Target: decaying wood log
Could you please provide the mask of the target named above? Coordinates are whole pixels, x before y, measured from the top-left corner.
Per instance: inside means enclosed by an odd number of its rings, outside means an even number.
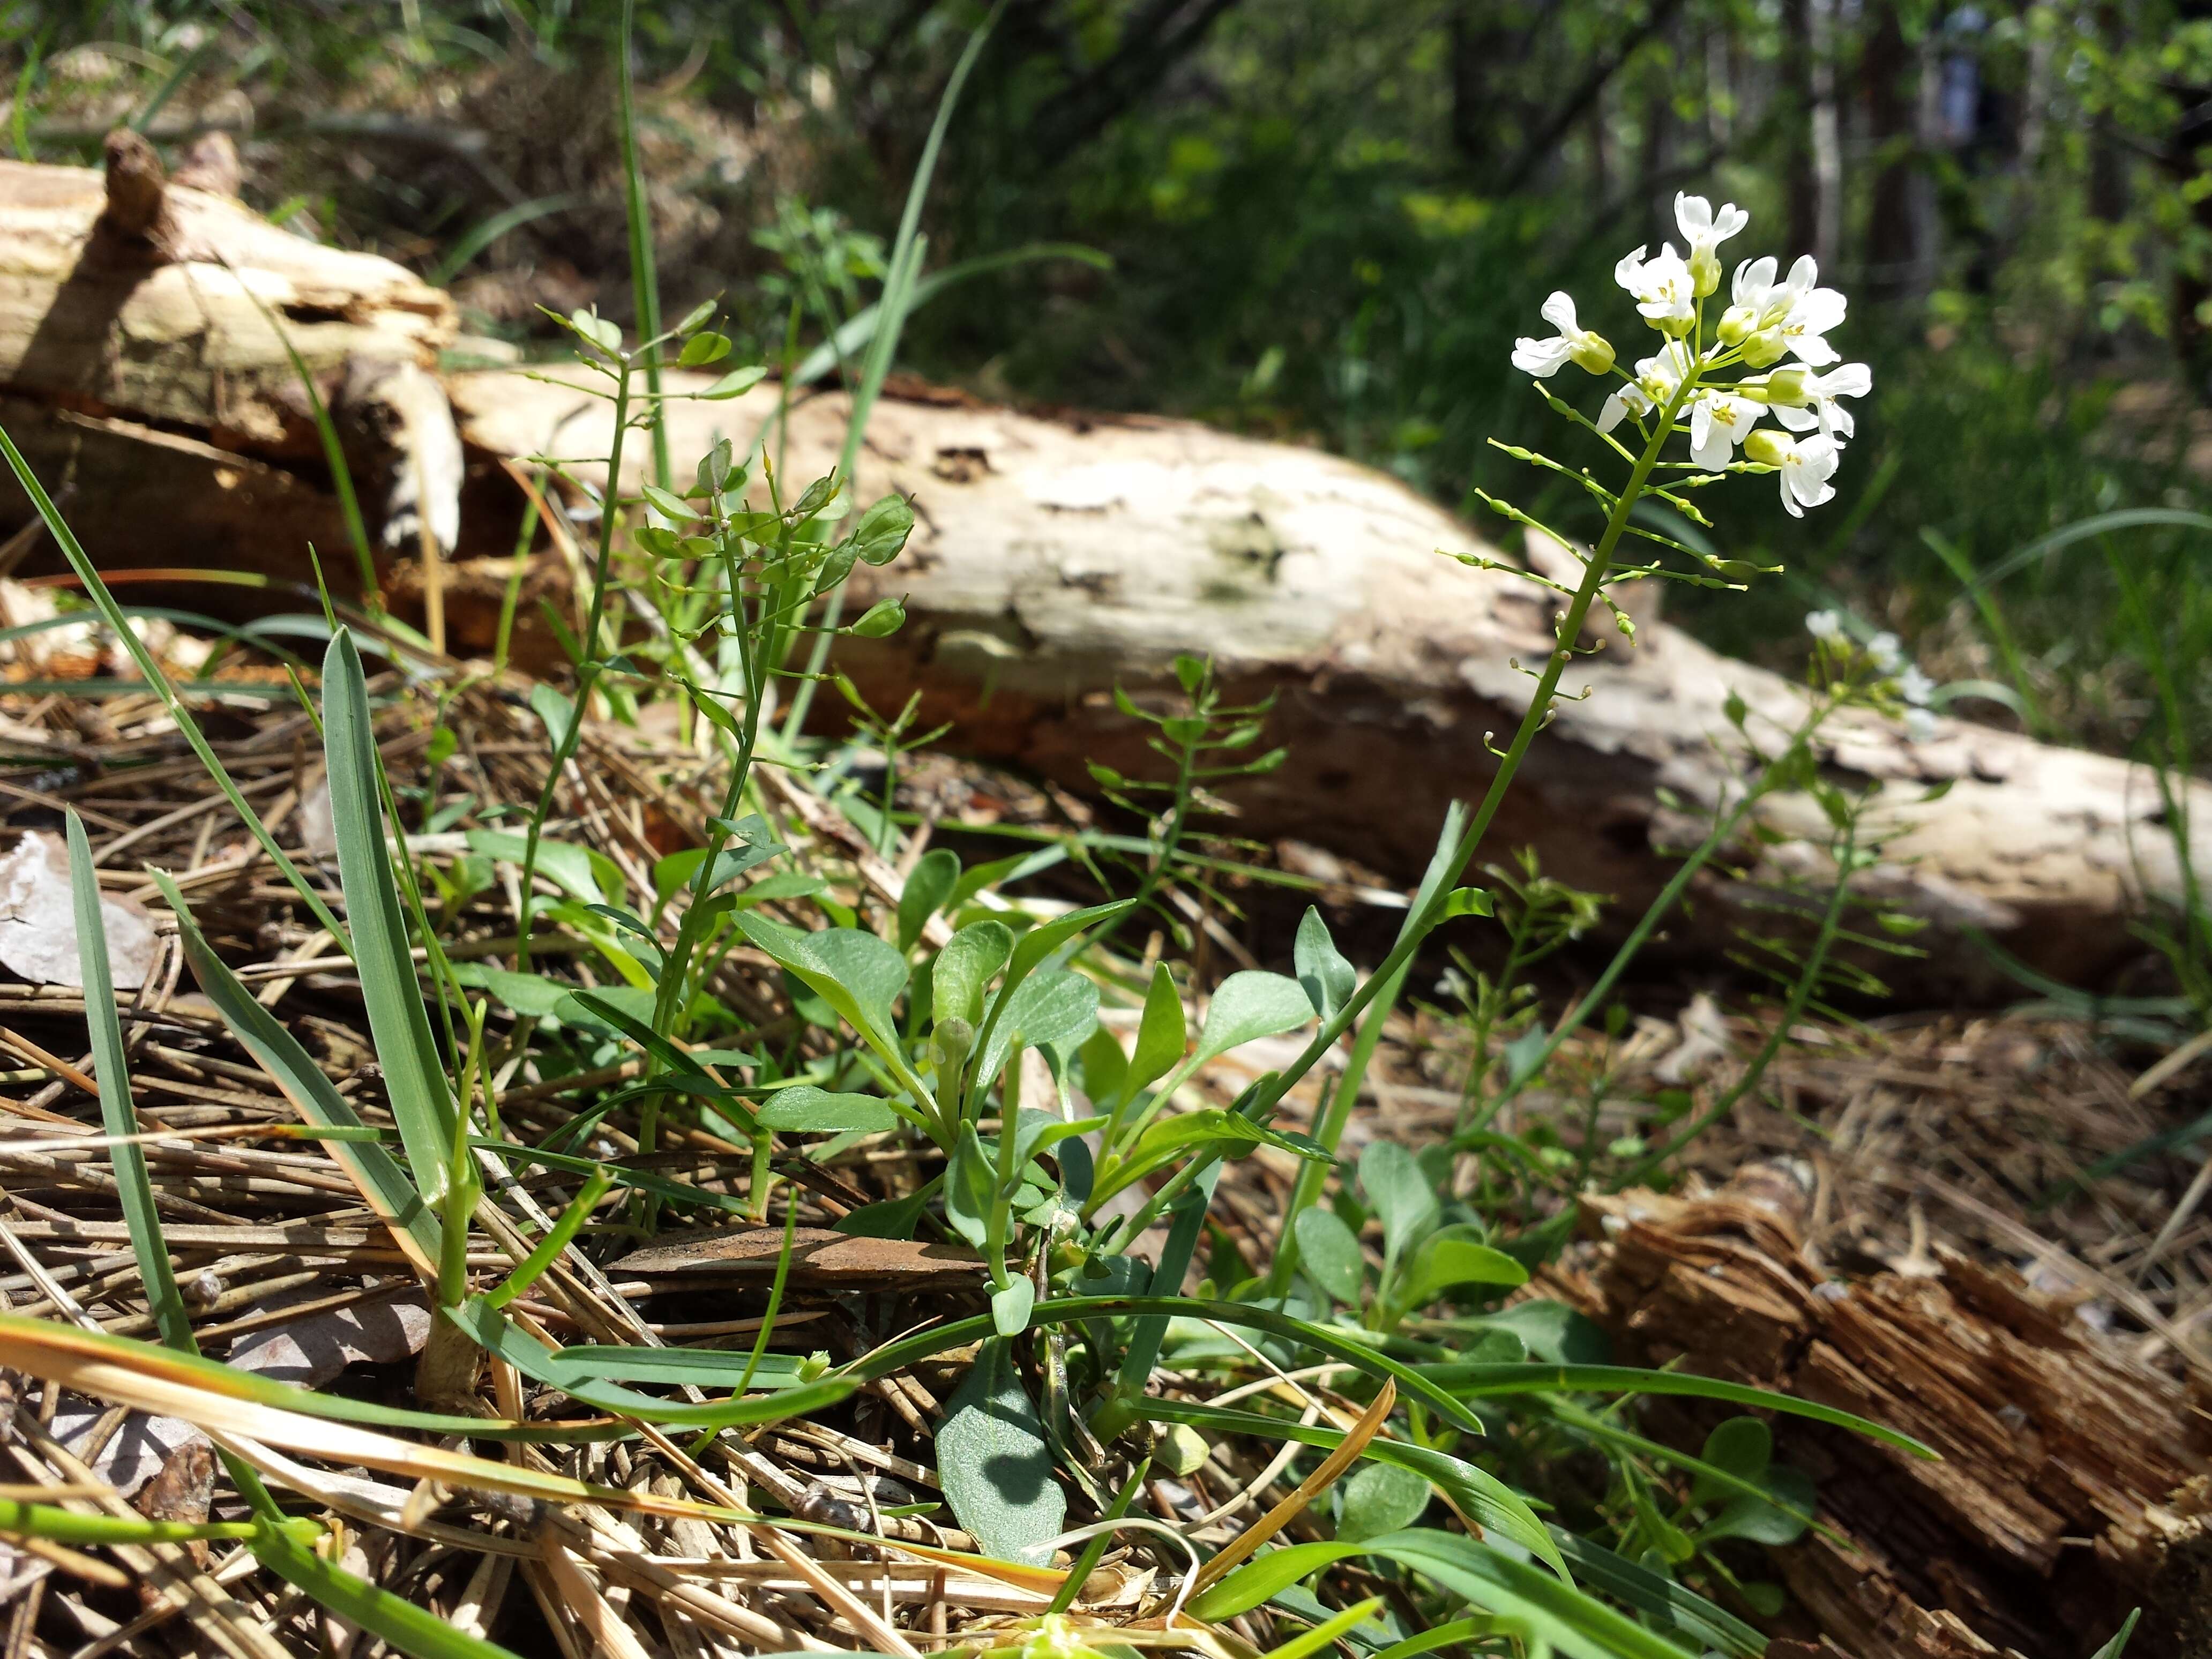
[[[1483,550],[1466,526],[1390,479],[1340,459],[1162,420],[1041,419],[950,395],[913,393],[878,404],[857,488],[911,495],[921,523],[909,552],[862,587],[908,596],[910,625],[893,640],[848,645],[841,661],[879,708],[921,692],[926,723],[951,722],[952,744],[1088,791],[1091,761],[1136,773],[1152,764],[1143,727],[1115,709],[1111,690],[1165,696],[1177,653],[1212,654],[1239,699],[1275,698],[1269,738],[1291,750],[1281,771],[1228,787],[1243,835],[1313,843],[1401,878],[1419,870],[1449,802],[1480,793],[1495,765],[1486,738],[1510,729],[1548,639],[1549,595],[1439,555]],[[338,416],[380,534],[379,580],[402,605],[427,592],[414,552],[424,501],[434,540],[456,550],[437,578],[458,649],[489,643],[520,503],[503,465],[528,455],[604,456],[610,413],[582,389],[499,371],[434,379],[431,360],[454,327],[447,299],[388,261],[326,249],[278,231],[225,197],[158,178],[158,163],[126,139],[114,151],[112,200],[95,172],[0,164],[0,419],[59,494],[82,538],[107,567],[247,567],[304,582],[310,542],[339,586],[352,578],[344,531],[276,316]],[[2178,893],[2180,866],[2155,781],[2142,769],[1948,720],[1920,744],[1881,718],[1838,719],[1824,743],[1831,769],[1878,789],[1887,860],[1863,884],[1933,921],[1918,988],[1977,995],[2008,990],[1963,927],[1981,927],[2047,973],[2094,982],[2141,952],[2129,926],[2146,899]],[[1638,914],[1744,769],[1743,743],[1724,713],[1733,693],[1764,742],[1797,720],[1802,692],[1654,620],[1577,666],[1556,714],[1491,832],[1492,857],[1534,844],[1549,872]],[[672,403],[672,449],[687,461],[720,433],[748,442],[776,416],[778,392],[765,386],[733,403]],[[778,444],[793,476],[826,471],[842,444],[847,405],[836,395],[797,398]],[[1821,820],[1809,799],[1781,796],[1762,809],[1782,843],[1758,849],[1754,882],[1788,870],[1819,875]],[[1746,892],[1716,877],[1671,930],[1674,945],[1708,956],[1731,943]],[[524,596],[525,625],[568,580],[568,567],[543,554]],[[2198,868],[2212,867],[2212,790],[2195,790],[2190,811]],[[12,484],[0,484],[0,532],[27,514]],[[222,179],[222,157],[193,157],[192,176]],[[465,491],[453,413],[470,445]]]
[[[1510,729],[1547,646],[1551,605],[1541,589],[1442,556],[1486,550],[1462,524],[1393,480],[1343,459],[1169,421],[1041,419],[953,397],[886,398],[876,407],[857,487],[862,498],[894,488],[912,497],[920,524],[905,556],[861,580],[862,597],[904,593],[910,622],[894,639],[846,644],[839,660],[879,708],[921,693],[924,724],[951,723],[953,744],[1088,791],[1091,761],[1145,775],[1148,730],[1115,709],[1111,689],[1164,696],[1177,653],[1211,653],[1238,699],[1275,698],[1267,741],[1290,746],[1289,765],[1223,790],[1241,811],[1238,833],[1313,842],[1404,877],[1425,864],[1447,803],[1479,793],[1494,768],[1487,737]],[[1866,887],[1937,923],[1917,977],[1948,992],[2001,992],[1989,961],[1960,929],[1981,927],[2046,972],[2094,980],[2139,950],[2125,925],[2144,895],[2178,892],[2180,871],[2154,779],[2142,769],[1953,720],[1916,744],[1893,721],[1859,714],[1833,722],[1824,746],[1830,767],[1880,789],[1875,820],[1895,837]],[[1573,672],[1588,699],[1563,699],[1492,830],[1493,857],[1533,843],[1550,872],[1641,910],[1703,829],[1693,815],[1739,784],[1744,744],[1723,712],[1732,693],[1751,707],[1750,731],[1767,741],[1798,720],[1804,694],[1780,676],[1720,657],[1680,631],[1653,621],[1629,651],[1616,639]],[[607,408],[579,392],[507,371],[449,379],[466,443],[491,455],[604,455],[609,436]],[[766,386],[735,402],[672,404],[674,452],[689,456],[723,433],[747,441],[775,416],[777,392]],[[798,403],[783,434],[787,474],[811,478],[833,465],[844,430],[845,400],[825,395]],[[1762,813],[1785,836],[1754,878],[1809,866],[1824,824],[1809,799],[1784,795]],[[1682,946],[1710,951],[1729,939],[1736,890],[1717,879],[1674,933]],[[2198,868],[2212,867],[2212,790],[2198,790],[2193,815]],[[478,562],[470,579],[494,597],[507,574],[503,560]]]
[[[2071,1307],[2034,1294],[2008,1274],[1939,1249],[1939,1271],[1845,1282],[1822,1274],[1801,1251],[1808,1172],[1754,1164],[1715,1196],[1683,1200],[1641,1192],[1583,1201],[1590,1255],[1553,1285],[1611,1332],[1626,1363],[1662,1364],[1804,1396],[1906,1431],[1943,1455],[1933,1462],[1798,1418],[1774,1419],[1777,1455],[1814,1476],[1820,1520],[1840,1537],[1814,1534],[1770,1554],[1796,1605],[1824,1641],[1786,1651],[1853,1659],[2078,1659],[2108,1636],[2130,1606],[2147,1609],[2131,1654],[2190,1659],[2212,1655],[2212,1393],[2203,1375],[2184,1382],[2140,1364],[2075,1317]],[[1658,1437],[1694,1450],[1719,1410],[1655,1401],[1644,1420]]]
[[[354,562],[304,388],[285,348],[296,351],[335,416],[386,561],[416,553],[426,504],[428,529],[447,546],[457,536],[461,457],[449,407],[435,380],[436,353],[455,333],[448,298],[389,260],[329,248],[280,230],[227,195],[166,178],[152,147],[133,132],[109,140],[106,172],[0,162],[0,420],[62,501],[77,533],[98,558],[118,566],[246,568],[303,583],[310,579],[305,549],[312,541],[329,568],[349,569]],[[214,147],[192,153],[185,176],[218,185],[235,178],[235,163]],[[20,525],[29,509],[11,477],[0,477],[0,518]]]

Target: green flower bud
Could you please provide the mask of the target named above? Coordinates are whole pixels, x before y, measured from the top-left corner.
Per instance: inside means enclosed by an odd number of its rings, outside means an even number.
[[[1686,316],[1671,316],[1652,320],[1652,326],[1668,337],[1674,339],[1685,338],[1694,328],[1697,319],[1693,313]]]
[[[1757,313],[1750,307],[1735,304],[1729,307],[1723,313],[1717,325],[1717,337],[1723,346],[1733,348],[1741,344],[1755,329],[1758,320]]]
[[[1718,258],[1707,251],[1694,257],[1688,262],[1695,297],[1702,298],[1711,295],[1717,289],[1722,273]]]
[[[1747,365],[1755,369],[1765,368],[1780,360],[1787,352],[1789,346],[1778,329],[1761,331],[1750,337],[1742,344],[1742,359]]]
[[[1761,428],[1753,432],[1745,441],[1743,447],[1746,458],[1753,462],[1771,466],[1779,466],[1790,453],[1790,442],[1787,434],[1767,428]]]
[[[1771,404],[1790,407],[1803,407],[1810,403],[1809,382],[1812,377],[1809,370],[1801,368],[1778,369],[1769,376],[1765,388],[1765,400]]]
[[[1569,357],[1577,366],[1595,375],[1601,375],[1610,371],[1615,360],[1614,348],[1603,337],[1593,331],[1585,334],[1570,350]]]

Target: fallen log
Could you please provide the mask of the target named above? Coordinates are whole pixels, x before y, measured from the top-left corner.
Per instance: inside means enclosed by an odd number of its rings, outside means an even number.
[[[1753,1164],[1712,1196],[1684,1200],[1644,1192],[1583,1200],[1589,1254],[1550,1285],[1609,1331],[1623,1363],[1662,1364],[1798,1395],[1857,1413],[1917,1437],[1942,1455],[1932,1462],[1825,1425],[1776,1418],[1776,1457],[1812,1474],[1825,1528],[1768,1554],[1796,1605],[1770,1655],[1794,1659],[2078,1659],[2101,1644],[2132,1606],[2146,1609],[2131,1651],[2176,1659],[2212,1656],[2212,1377],[2177,1378],[2146,1366],[2011,1275],[1938,1248],[1936,1270],[1846,1282],[1820,1273],[1802,1252],[1809,1171]],[[1643,1419],[1657,1437],[1692,1451],[1726,1410],[1653,1400]]]
[[[1212,654],[1238,699],[1274,698],[1268,740],[1291,750],[1282,770],[1226,787],[1242,835],[1311,843],[1400,878],[1419,872],[1449,801],[1480,794],[1495,764],[1486,739],[1517,720],[1532,664],[1550,645],[1544,592],[1439,556],[1487,551],[1463,525],[1390,479],[1342,459],[1160,419],[1044,418],[912,388],[876,405],[856,486],[863,496],[895,488],[914,500],[920,527],[904,557],[862,578],[861,598],[905,593],[911,621],[893,640],[847,642],[839,660],[878,708],[917,694],[952,746],[1090,792],[1093,761],[1134,774],[1152,764],[1144,727],[1115,708],[1114,689],[1166,697],[1178,653]],[[289,344],[334,411],[366,497],[379,583],[398,605],[447,609],[456,651],[489,644],[522,501],[507,469],[519,457],[605,455],[611,415],[582,386],[495,370],[434,378],[432,361],[455,326],[446,296],[384,259],[323,248],[277,230],[220,193],[162,179],[143,144],[118,140],[108,174],[0,162],[0,420],[62,497],[78,533],[105,568],[242,567],[305,586],[310,543],[336,586],[352,585],[346,532]],[[1862,884],[1936,926],[1911,976],[1918,990],[1985,998],[2010,989],[1965,930],[1982,929],[2046,974],[2094,983],[2141,957],[2131,926],[2147,905],[2179,894],[2182,866],[2155,779],[2142,769],[1953,720],[1915,743],[1893,722],[1860,714],[1833,722],[1822,746],[1831,772],[1875,789],[1886,860]],[[1804,707],[1801,690],[1653,619],[1576,668],[1590,696],[1563,699],[1492,830],[1492,858],[1533,844],[1550,872],[1638,915],[1747,763],[1726,708],[1740,697],[1755,732],[1786,730]],[[1714,873],[1670,928],[1674,948],[1709,958],[1730,945],[1751,892],[1776,875],[1820,873],[1820,817],[1809,799],[1784,795],[1761,809],[1778,843],[1742,849],[1758,865],[1742,884]],[[722,433],[749,441],[779,417],[779,392],[766,386],[734,402],[670,404],[672,450],[688,459]],[[776,439],[787,472],[812,478],[834,464],[847,420],[842,395],[796,395]],[[568,564],[541,553],[525,591],[525,625],[570,581]],[[2212,788],[2189,793],[2194,861],[2212,869]],[[25,522],[28,503],[0,483],[0,531]]]
[[[310,543],[336,579],[355,587],[349,534],[326,467],[301,368],[336,422],[370,519],[380,563],[418,550],[424,527],[444,546],[456,538],[461,457],[449,407],[434,375],[438,350],[454,337],[455,315],[448,297],[388,260],[328,247],[281,230],[218,190],[167,179],[150,145],[133,132],[111,136],[106,172],[0,161],[0,419],[104,565],[248,570],[293,583],[310,583]],[[196,149],[185,175],[221,186],[236,176],[221,150]],[[29,506],[11,477],[0,473],[0,518],[21,525]]]
[[[1112,695],[1170,696],[1177,653],[1211,654],[1237,700],[1274,699],[1267,741],[1291,750],[1280,771],[1225,786],[1240,834],[1311,842],[1403,878],[1419,872],[1449,802],[1480,794],[1495,766],[1488,740],[1516,721],[1529,682],[1515,665],[1541,660],[1552,608],[1542,589],[1443,556],[1491,552],[1455,519],[1387,477],[1340,459],[1166,420],[1042,418],[941,395],[886,398],[876,406],[857,483],[862,499],[894,488],[913,500],[919,527],[900,561],[860,576],[858,599],[902,593],[909,622],[890,640],[843,642],[837,660],[878,708],[895,709],[919,693],[924,726],[951,725],[950,744],[1091,793],[1092,762],[1141,775],[1159,764]],[[2141,952],[2128,927],[2145,901],[2179,894],[2182,871],[2154,780],[2144,769],[1952,720],[1914,743],[1898,722],[1858,713],[1834,720],[1821,747],[1828,768],[1879,792],[1872,820],[1890,843],[1863,887],[1936,925],[1911,975],[1923,990],[1982,997],[2008,988],[1965,929],[1982,929],[2047,974],[2094,983]],[[1587,698],[1563,698],[1493,826],[1492,857],[1533,844],[1550,872],[1639,914],[1703,829],[1696,815],[1740,786],[1746,744],[1725,713],[1731,696],[1748,705],[1754,734],[1789,730],[1805,706],[1802,689],[1776,674],[1719,656],[1680,630],[1654,620],[1577,666]],[[495,370],[448,378],[466,445],[485,456],[605,454],[611,416],[580,388]],[[1825,824],[1808,797],[1784,794],[1762,808],[1764,824],[1782,834],[1743,884],[1717,875],[1671,931],[1685,952],[1726,949],[1750,888],[1808,866]],[[765,386],[732,404],[672,403],[672,447],[689,456],[723,433],[747,440],[776,418],[778,392]],[[797,401],[780,433],[788,475],[811,478],[833,466],[845,431],[845,399],[826,394]],[[2191,816],[2197,868],[2212,868],[2212,789],[2197,788]],[[490,599],[507,574],[504,558],[475,561],[458,574]]]

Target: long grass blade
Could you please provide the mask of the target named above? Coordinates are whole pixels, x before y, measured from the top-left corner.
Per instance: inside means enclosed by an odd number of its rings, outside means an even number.
[[[386,839],[373,720],[362,663],[349,632],[341,627],[331,641],[324,665],[325,739],[332,822],[343,890],[355,931],[355,952],[370,1029],[410,1170],[424,1202],[435,1208],[446,1192],[457,1115],[454,1102],[417,977]]]
[[[123,1032],[115,1002],[98,880],[88,838],[76,811],[66,813],[66,831],[83,993],[104,1127],[117,1140],[109,1152],[118,1196],[144,1285],[149,1307],[165,1342],[185,1352],[198,1352],[188,1313],[175,1280],[160,1221],[131,1092]]]
[[[155,657],[140,640],[88,554],[9,434],[0,428],[0,452],[97,611],[129,654],[179,730],[245,825],[320,925],[345,950],[350,951],[350,934],[276,840],[275,836],[230,776]]]
[[[177,921],[179,939],[194,976],[232,1035],[264,1070],[306,1122],[317,1127],[358,1131],[368,1127],[296,1039],[246,988],[210,946],[178,887],[169,877],[157,871],[152,874]],[[395,1240],[427,1284],[434,1280],[441,1254],[441,1226],[399,1163],[377,1141],[350,1139],[329,1142],[330,1150],[371,1208],[392,1231]]]
[[[248,1545],[259,1563],[311,1597],[319,1605],[347,1619],[413,1659],[520,1659],[510,1650],[466,1632],[319,1557],[275,1527],[260,1530]]]

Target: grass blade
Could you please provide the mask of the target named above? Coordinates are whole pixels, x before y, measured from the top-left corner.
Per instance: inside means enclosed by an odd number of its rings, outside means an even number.
[[[362,663],[349,632],[342,627],[333,637],[325,659],[323,688],[326,767],[341,883],[355,931],[355,952],[368,1019],[410,1170],[423,1201],[434,1208],[446,1193],[457,1111],[419,983],[387,845],[373,720]]]
[[[4,428],[0,428],[0,452],[97,611],[134,661],[146,682],[245,825],[320,925],[349,953],[351,948],[349,933],[283,849],[257,810],[249,805],[156,659],[141,641],[81,544]]]
[[[112,1166],[125,1218],[143,1279],[149,1309],[166,1344],[185,1352],[198,1352],[187,1311],[174,1278],[159,1218],[143,1145],[131,1139],[141,1132],[131,1095],[123,1033],[116,1006],[98,880],[88,839],[78,815],[73,809],[66,814],[66,830],[83,993],[104,1128],[118,1140],[111,1149]]]
[[[276,1084],[303,1120],[318,1127],[362,1128],[363,1121],[293,1035],[247,990],[210,946],[173,879],[159,872],[151,872],[177,921],[179,938],[195,978],[230,1032]],[[368,1206],[392,1231],[395,1240],[427,1284],[435,1280],[442,1237],[440,1222],[425,1204],[405,1170],[384,1146],[373,1140],[343,1140],[327,1144]]]
[[[264,1528],[248,1545],[260,1564],[313,1598],[315,1601],[416,1659],[520,1659],[510,1650],[471,1634],[320,1558],[277,1528]]]

